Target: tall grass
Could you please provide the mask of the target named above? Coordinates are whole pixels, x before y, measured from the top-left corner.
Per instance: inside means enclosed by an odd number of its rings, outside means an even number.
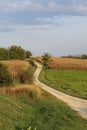
[[[1,63],[5,64],[8,68],[8,69],[10,72],[13,78],[16,79],[19,77],[23,70],[24,70],[31,66],[29,63],[29,62],[21,60],[9,60],[5,61],[0,61]]]
[[[9,88],[5,87],[2,89],[1,87],[0,91],[0,94],[6,94],[11,96],[20,97],[28,97],[32,99],[36,98],[40,98],[42,93],[40,88],[34,85],[19,85],[13,88]]]

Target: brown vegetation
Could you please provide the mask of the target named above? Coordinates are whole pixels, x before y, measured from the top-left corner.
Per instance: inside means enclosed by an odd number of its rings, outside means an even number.
[[[8,68],[10,72],[11,73],[13,78],[17,78],[18,74],[19,76],[21,72],[25,69],[29,67],[30,65],[28,62],[20,60],[8,60],[6,61],[0,61],[1,63],[5,64]]]
[[[70,58],[72,59],[68,58],[52,58],[53,61],[50,63],[49,62],[49,67],[53,69],[53,68],[58,69],[74,69],[83,70],[87,70],[87,60],[78,59]]]
[[[68,58],[61,58],[53,57],[52,60],[53,61],[49,63],[49,68],[54,69],[72,69],[83,70],[87,70],[87,60],[86,59],[82,59]],[[42,63],[42,57],[38,56],[40,57],[36,57],[36,60]]]
[[[11,88],[13,87],[9,88],[6,87],[2,88],[4,89],[0,88],[0,94],[6,94],[12,96],[21,97],[19,96],[23,97],[36,98],[40,98],[42,93],[41,89],[38,87],[34,85],[18,85],[18,86]]]

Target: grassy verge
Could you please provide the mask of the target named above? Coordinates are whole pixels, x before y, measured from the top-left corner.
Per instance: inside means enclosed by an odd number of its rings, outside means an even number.
[[[40,81],[41,81],[50,86],[56,89],[64,92],[71,95],[82,98],[87,99],[87,71],[81,70],[62,70],[48,69],[46,73],[47,75],[47,79],[45,79],[45,76],[44,71],[43,69],[39,77]]]
[[[21,96],[20,94],[17,96],[12,96],[4,92],[3,94],[0,94],[0,130],[26,130],[30,127],[34,130],[34,128],[37,128],[37,130],[86,130],[87,128],[87,121],[83,119],[79,116],[64,103],[58,100],[46,93],[41,91],[40,95],[37,90],[36,92],[34,88],[33,91],[34,93],[34,90],[37,94],[37,96],[35,96],[35,92],[33,98],[29,96],[26,95],[26,96],[22,94]],[[35,87],[37,86],[33,86],[31,87]],[[23,93],[23,91],[20,92]]]

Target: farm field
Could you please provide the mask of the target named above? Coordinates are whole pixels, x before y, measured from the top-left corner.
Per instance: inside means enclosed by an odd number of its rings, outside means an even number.
[[[87,99],[87,73],[86,71],[76,70],[56,70],[50,69],[46,71],[47,75],[46,73],[47,77],[47,79],[45,79],[45,75],[44,70],[42,71],[39,77],[40,81],[43,82],[48,85],[56,89],[71,95],[74,96],[82,98]]]
[[[68,58],[57,58],[53,57],[52,60],[53,61],[49,63],[49,67],[53,69],[55,68],[56,69],[68,69],[73,70],[71,69],[80,70],[87,70],[87,60],[86,59],[82,59]]]
[[[71,69],[80,70],[87,70],[87,60],[86,59],[82,59],[68,58],[62,58],[52,57],[51,59],[52,61],[48,63],[49,68],[54,69],[66,69],[73,70]],[[37,57],[36,58],[37,61],[42,63],[42,57],[39,56]]]
[[[39,77],[39,78],[41,82],[43,82],[48,85],[56,89],[71,95],[82,98],[87,99],[87,72],[86,68],[87,64],[86,65],[87,60],[83,60],[73,59],[64,58],[56,59],[58,58],[53,58],[53,59],[52,63],[49,63],[50,69],[49,68],[46,72],[47,78],[46,80],[45,75],[44,68]],[[77,70],[76,67],[76,66],[78,66]],[[60,67],[59,65],[60,63]]]

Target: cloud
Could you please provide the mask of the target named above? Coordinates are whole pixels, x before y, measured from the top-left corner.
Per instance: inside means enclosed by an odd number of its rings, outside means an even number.
[[[85,10],[87,7],[87,1],[85,0],[81,1],[83,0],[61,0],[63,1],[57,0],[50,0],[52,1],[48,0],[19,0],[21,1],[13,0],[3,0],[3,1],[1,0],[0,3],[0,11],[3,12],[16,12],[14,13],[19,12],[27,12],[25,11],[29,12],[32,11],[32,13],[39,13],[39,11],[41,11],[43,16],[44,15],[47,13],[50,14],[48,13],[53,14],[55,13],[58,14],[56,13],[61,14],[65,14],[67,15],[70,11],[72,16],[73,15],[73,11],[74,11],[74,15],[78,13],[79,16],[79,12],[76,12],[78,11],[74,8],[72,7],[77,7],[78,9],[81,5],[83,7],[82,10],[81,10],[77,10],[81,12],[82,11],[84,16],[86,10]],[[84,9],[84,13],[83,11]],[[81,14],[82,16],[82,13]]]
[[[23,31],[28,31],[32,29],[52,29],[53,27],[53,25],[49,24],[44,24],[40,25],[25,25],[27,26],[23,25],[13,27],[16,29],[14,30]]]
[[[0,26],[0,32],[14,32],[15,31],[13,27],[9,26]]]
[[[42,24],[46,24],[46,23],[54,25],[58,25],[62,24],[66,22],[66,18],[65,20],[64,16],[55,16],[51,17],[39,17],[38,16],[37,21]]]
[[[34,28],[46,28],[48,29],[56,25],[60,25],[61,24],[66,23],[66,18],[65,20],[64,14],[67,18],[67,15],[72,16],[87,16],[87,0],[1,0],[0,3],[0,25],[3,26],[5,25],[6,30],[12,30],[12,28],[7,28],[10,26],[8,25],[15,26],[28,26],[28,27],[33,29]],[[0,29],[3,31],[5,31],[5,29]]]

